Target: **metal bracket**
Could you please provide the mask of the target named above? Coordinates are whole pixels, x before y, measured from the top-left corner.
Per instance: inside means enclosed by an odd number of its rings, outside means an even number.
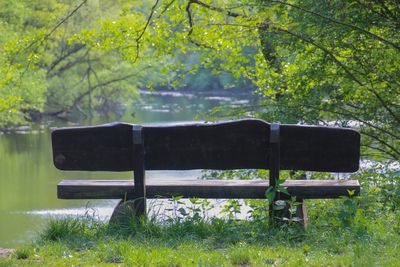
[[[270,181],[270,186],[271,186],[275,187],[276,183],[276,182],[279,178],[280,164],[280,124],[276,123],[271,123],[270,126],[270,144],[269,159]]]
[[[280,124],[278,123],[271,123],[270,126],[270,143],[279,143],[280,141]]]
[[[280,164],[280,125],[277,123],[270,123],[270,140],[269,163],[269,183],[270,187],[275,188],[278,180],[279,180]],[[270,219],[270,223],[273,223],[274,208],[273,203],[270,203],[269,208]],[[282,197],[278,191],[274,198],[274,202]]]
[[[133,134],[133,143],[134,145],[138,145],[143,143],[142,132],[143,127],[140,125],[134,125],[132,126]]]

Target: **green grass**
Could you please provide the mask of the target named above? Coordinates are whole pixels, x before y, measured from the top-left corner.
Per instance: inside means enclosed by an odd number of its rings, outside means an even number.
[[[8,258],[0,259],[0,266],[112,266],[116,265],[129,266],[400,266],[400,196],[397,183],[379,183],[370,175],[358,176],[363,183],[363,193],[362,197],[331,200],[307,201],[310,226],[305,230],[298,224],[269,227],[267,218],[259,214],[251,220],[206,219],[200,216],[187,216],[182,219],[174,218],[163,222],[157,221],[156,216],[145,221],[130,221],[118,226],[99,222],[89,217],[76,219],[68,218],[51,221],[46,228],[32,245],[18,248],[14,254]]]

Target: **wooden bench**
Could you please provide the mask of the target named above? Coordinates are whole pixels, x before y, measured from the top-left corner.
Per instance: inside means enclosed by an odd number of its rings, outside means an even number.
[[[53,160],[56,167],[61,170],[106,171],[134,171],[134,180],[63,180],[58,185],[58,197],[62,199],[122,199],[135,200],[134,208],[137,215],[144,215],[146,211],[146,198],[170,198],[174,196],[206,198],[264,199],[268,188],[276,185],[281,170],[297,170],[327,172],[356,172],[359,167],[360,136],[358,132],[350,129],[325,127],[271,124],[255,119],[240,120],[209,124],[202,123],[161,126],[144,126],[121,123],[114,123],[97,126],[55,129],[52,133]],[[269,180],[145,180],[145,170],[190,170],[192,169],[230,170],[235,169],[268,169],[270,174]],[[359,194],[360,186],[357,180],[286,180],[283,186],[301,202],[305,199],[334,198],[348,195],[349,190],[354,190],[355,195]],[[288,198],[285,194],[279,194],[276,199]]]

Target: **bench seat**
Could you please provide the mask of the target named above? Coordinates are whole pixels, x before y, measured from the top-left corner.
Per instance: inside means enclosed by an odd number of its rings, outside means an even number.
[[[232,198],[265,199],[265,194],[266,190],[269,186],[269,180],[163,180],[157,180],[155,179],[146,181],[146,198],[169,198],[173,196],[208,198]],[[58,198],[63,199],[134,199],[134,184],[133,180],[62,180],[58,185],[57,190]],[[357,196],[360,192],[360,183],[356,180],[286,180],[282,185],[287,188],[289,193],[296,196],[300,199],[316,199],[337,198],[341,196],[348,196],[348,190],[354,190]],[[282,198],[285,198],[285,194],[282,194]]]

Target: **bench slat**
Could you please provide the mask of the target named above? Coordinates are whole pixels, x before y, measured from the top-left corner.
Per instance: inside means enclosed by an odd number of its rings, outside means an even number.
[[[270,124],[261,120],[247,119],[236,121],[208,124],[201,123],[161,126],[143,126],[143,136],[145,147],[145,170],[231,169],[268,169],[269,163],[269,140]],[[124,123],[113,123],[113,124],[85,127],[60,128],[52,131],[53,162],[57,168],[63,170],[116,171],[129,171],[133,169],[132,132],[132,125]],[[280,169],[335,172],[353,172],[359,169],[359,156],[360,136],[358,132],[350,129],[313,126],[281,125],[280,144]]]
[[[237,198],[260,199],[265,198],[265,192],[269,185],[269,182],[265,180],[177,180],[173,181],[165,180],[158,180],[154,179],[147,182],[146,190],[148,198],[169,198],[173,196],[208,198]],[[65,199],[133,199],[134,185],[133,180],[63,180],[58,185],[58,198]],[[303,199],[336,198],[349,195],[347,190],[355,190],[355,195],[359,195],[360,191],[360,183],[356,180],[288,180],[282,185],[288,188],[289,193]]]

